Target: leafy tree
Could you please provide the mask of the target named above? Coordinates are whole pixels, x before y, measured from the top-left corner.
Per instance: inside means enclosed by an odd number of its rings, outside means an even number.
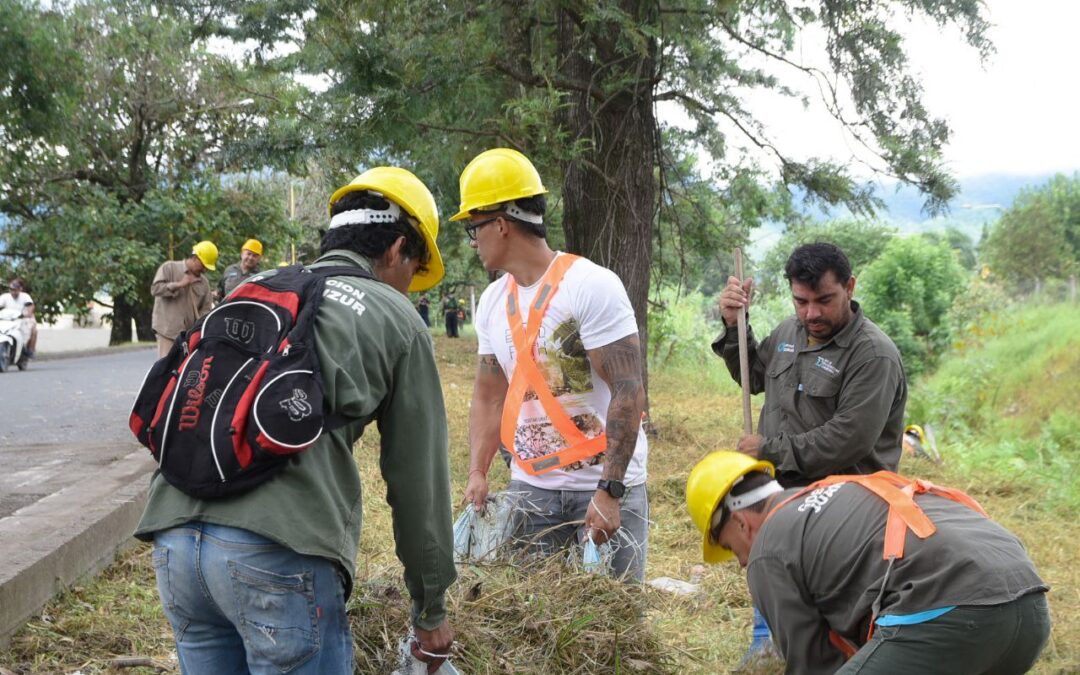
[[[843,250],[851,263],[853,272],[858,277],[866,267],[880,256],[892,238],[896,236],[896,228],[874,221],[858,219],[840,219],[822,223],[805,223],[789,227],[780,240],[766,255],[756,272],[763,293],[767,295],[775,293],[787,294],[788,285],[783,276],[786,262],[792,251],[799,246],[807,243],[820,242],[832,243]]]
[[[981,251],[995,277],[1013,286],[1048,278],[1064,279],[1080,270],[1080,173],[1069,177],[1059,174],[1042,186],[1023,190],[997,223],[992,226]]]
[[[970,236],[955,226],[951,225],[939,232],[928,232],[922,235],[932,243],[945,243],[951,247],[957,256],[958,261],[964,269],[970,271],[976,268],[977,260],[974,242]]]
[[[655,229],[661,205],[671,198],[668,168],[688,151],[707,153],[718,185],[745,185],[756,177],[768,187],[775,176],[817,204],[844,204],[862,214],[875,206],[871,192],[838,163],[794,155],[779,146],[746,105],[747,93],[760,89],[798,97],[803,86],[823,92],[824,103],[851,135],[877,153],[877,169],[922,189],[932,209],[953,195],[957,186],[942,168],[939,151],[948,138],[947,126],[924,109],[919,81],[908,72],[904,40],[897,27],[900,15],[923,14],[943,27],[958,25],[966,41],[984,54],[990,50],[979,0],[719,1],[689,0],[673,5],[651,0],[400,0],[391,3],[368,0],[254,0],[226,3],[177,0],[210,32],[257,41],[251,60],[279,70],[324,75],[326,87],[304,111],[313,120],[305,141],[288,145],[298,153],[318,147],[334,167],[391,159],[417,168],[447,209],[454,204],[457,172],[480,150],[499,144],[521,149],[537,163],[549,186],[562,194],[554,223],[564,225],[566,246],[616,270],[626,285],[643,334]],[[800,63],[797,36],[814,31],[824,35],[825,71]],[[657,105],[675,106],[691,121],[687,133],[664,135]],[[736,230],[749,231],[766,213],[750,207]],[[444,236],[451,255],[462,250],[461,232],[450,226]],[[276,154],[276,161],[298,162],[289,152]],[[760,189],[735,198],[759,199]]]
[[[53,216],[35,221],[33,227],[14,228],[7,236],[8,245],[14,250],[42,252],[23,262],[20,274],[34,280],[35,298],[43,298],[39,308],[47,318],[63,311],[80,312],[99,289],[113,297],[113,342],[130,340],[130,324],[120,327],[116,299],[125,298],[132,307],[151,307],[150,280],[163,260],[187,257],[194,242],[206,237],[218,243],[222,266],[236,261],[243,241],[256,235],[264,242],[267,262],[275,260],[299,232],[287,222],[281,200],[262,183],[246,181],[225,188],[217,177],[210,176],[173,189],[149,190],[140,201],[121,202],[105,190],[84,190],[77,206],[58,205]],[[152,335],[140,333],[140,339],[152,339]]]
[[[230,144],[282,108],[282,97],[291,91],[287,81],[253,77],[194,42],[191,26],[175,15],[133,0],[98,0],[74,5],[60,13],[15,4],[3,8],[33,29],[24,43],[26,56],[4,65],[4,77],[11,82],[45,82],[51,89],[27,85],[30,91],[44,91],[0,108],[0,212],[8,218],[2,229],[3,254],[22,275],[32,279],[46,316],[66,306],[80,308],[101,289],[113,297],[113,342],[129,340],[132,318],[142,339],[151,339],[149,287],[155,268],[171,250],[178,257],[199,238],[216,239],[224,253],[254,232],[272,241],[285,231],[280,201],[251,204],[248,199],[267,195],[240,185],[221,186],[208,172],[240,167],[230,157]],[[66,62],[56,64],[55,44]],[[38,72],[41,63],[53,69],[43,75]]]
[[[967,287],[967,278],[952,249],[945,243],[932,243],[922,236],[892,239],[878,257],[866,267],[858,278],[856,293],[867,316],[892,338],[899,348],[909,375],[914,376],[932,367],[941,353],[948,347],[950,340],[949,312],[955,299]]]
[[[695,167],[696,158],[688,153],[665,163],[666,196],[661,202],[658,221],[654,233],[653,289],[650,316],[670,304],[661,289],[669,287],[697,289],[709,298],[718,293],[734,270],[732,251],[735,246],[747,246],[750,231],[749,224],[762,220],[798,220],[787,191],[781,188],[770,189],[759,175],[743,173],[722,186],[703,176]]]

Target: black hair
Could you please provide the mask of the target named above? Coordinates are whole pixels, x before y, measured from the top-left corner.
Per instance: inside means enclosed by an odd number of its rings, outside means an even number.
[[[839,247],[827,242],[816,242],[800,246],[792,252],[785,265],[785,279],[789,282],[797,281],[807,285],[816,290],[823,276],[830,270],[834,273],[837,282],[842,285],[846,284],[851,277],[851,266],[847,257]]]
[[[529,213],[544,216],[546,212],[547,203],[546,196],[542,194],[519,198],[513,202],[517,207]],[[540,238],[546,238],[546,225],[543,223],[538,224],[507,216],[507,218],[513,221],[524,232]]]
[[[774,476],[762,471],[753,471],[746,474],[732,486],[729,493],[734,496],[739,496],[768,483],[774,480]],[[710,530],[710,536],[714,542],[718,540],[719,534],[729,519],[732,512],[721,505],[722,513],[719,523]],[[764,511],[768,499],[763,499],[740,510],[758,513]]]
[[[425,266],[430,257],[424,238],[405,215],[395,221],[384,223],[358,224],[343,225],[329,230],[323,235],[320,246],[320,255],[332,249],[345,249],[372,259],[380,258],[399,237],[405,236],[405,243],[401,253],[406,257],[419,260],[421,264],[420,271],[427,271]],[[386,210],[391,207],[388,199],[371,191],[364,190],[348,193],[331,207],[331,216],[348,211],[361,209]]]

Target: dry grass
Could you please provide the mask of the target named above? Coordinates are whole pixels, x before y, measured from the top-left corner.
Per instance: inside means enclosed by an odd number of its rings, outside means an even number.
[[[554,561],[517,566],[493,565],[463,567],[449,598],[450,616],[459,638],[455,663],[466,673],[573,673],[646,672],[719,673],[737,663],[749,638],[750,610],[744,580],[736,565],[710,567],[701,578],[703,593],[686,598],[577,573]],[[125,555],[97,579],[67,591],[18,634],[9,650],[0,652],[0,665],[15,673],[119,672],[108,665],[117,656],[144,656],[167,664],[173,649],[170,632],[158,606],[148,548],[141,545]],[[689,578],[700,557],[698,535],[686,515],[683,500],[684,478],[694,462],[708,451],[731,446],[738,434],[741,414],[734,388],[709,393],[678,374],[653,372],[651,384],[652,414],[660,433],[652,444],[650,463],[651,533],[647,577]],[[978,498],[994,517],[1025,539],[1043,577],[1054,587],[1050,596],[1055,625],[1052,640],[1035,671],[1043,674],[1080,672],[1080,526],[1072,515],[1043,506],[1038,485],[965,474],[946,468],[914,463],[901,470],[965,489]],[[393,553],[390,517],[377,467],[376,437],[370,434],[356,453],[365,484],[365,517],[356,591],[350,603],[357,648],[357,673],[387,673],[395,665],[397,641],[407,629],[407,607],[399,564]],[[437,351],[451,426],[452,480],[456,496],[462,494],[467,471],[467,409],[475,363],[473,339],[449,340],[439,337]],[[509,475],[499,464],[492,474],[495,487],[505,482]],[[133,668],[122,672],[154,673],[154,668]]]

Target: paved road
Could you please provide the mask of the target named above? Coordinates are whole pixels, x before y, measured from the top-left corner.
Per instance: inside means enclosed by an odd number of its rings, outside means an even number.
[[[0,484],[0,518],[90,475],[101,468],[139,448],[127,427],[127,419],[135,393],[156,355],[155,349],[140,349],[111,354],[32,362],[26,371],[11,370],[0,375]]]
[[[13,369],[0,375],[0,447],[35,444],[128,442],[132,437],[127,427],[127,417],[137,389],[156,356],[155,349],[140,349],[112,354],[30,362],[29,368],[23,372]]]

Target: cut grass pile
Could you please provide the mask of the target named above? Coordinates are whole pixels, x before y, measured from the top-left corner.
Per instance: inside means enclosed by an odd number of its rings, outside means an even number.
[[[685,597],[576,572],[554,559],[540,563],[460,566],[459,579],[449,593],[450,620],[458,635],[454,663],[465,673],[719,673],[737,664],[749,640],[750,609],[743,576],[736,565],[708,567],[700,579],[701,593]],[[0,652],[0,666],[13,673],[121,672],[109,666],[114,658],[139,656],[174,667],[172,634],[159,608],[148,546],[140,545],[125,554],[102,575],[66,591],[17,634],[9,650]],[[683,490],[688,469],[708,451],[731,447],[738,438],[742,414],[735,386],[708,386],[684,372],[651,372],[652,416],[660,435],[650,441],[649,482],[651,527],[647,576],[689,579],[700,558],[700,538],[685,512]],[[1029,547],[1042,575],[1055,588],[1050,596],[1055,623],[1053,636],[1036,673],[1080,672],[1080,523],[1043,504],[1044,488],[1027,475],[1010,478],[976,468],[910,462],[900,470],[969,491],[998,520],[1018,534]],[[356,451],[357,463],[365,482],[364,521],[356,590],[350,602],[358,673],[386,673],[396,667],[397,642],[408,630],[408,601],[393,548],[390,514],[378,469],[376,433],[369,433]],[[463,493],[468,468],[467,413],[475,362],[475,340],[435,338],[450,423],[452,483],[457,499]],[[492,473],[493,490],[505,484],[509,472],[497,461]],[[158,673],[155,667],[125,668],[126,673]]]

